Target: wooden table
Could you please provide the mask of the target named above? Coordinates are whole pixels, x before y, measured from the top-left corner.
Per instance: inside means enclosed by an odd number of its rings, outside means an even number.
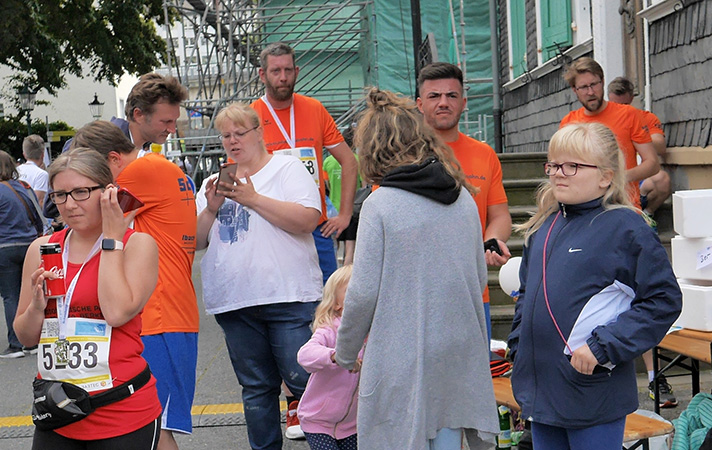
[[[659,377],[672,367],[678,367],[688,371],[682,374],[670,375],[670,377],[691,375],[692,395],[696,395],[700,391],[699,366],[700,361],[712,364],[712,332],[705,332],[685,329],[669,333],[653,350],[654,392],[655,413],[659,413]],[[660,354],[660,348],[678,354],[672,357]],[[668,364],[660,370],[660,360]]]
[[[649,439],[653,437],[664,435],[671,433],[674,428],[672,424],[635,413],[631,413],[626,418],[626,422],[624,432],[624,442],[630,442],[635,441],[635,444],[627,450],[640,449],[649,450]],[[520,407],[513,396],[510,379],[502,377],[498,377],[493,379],[495,398],[498,405],[504,405],[513,410],[520,411]]]

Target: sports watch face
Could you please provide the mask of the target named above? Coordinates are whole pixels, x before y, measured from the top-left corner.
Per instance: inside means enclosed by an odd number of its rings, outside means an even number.
[[[101,249],[104,250],[108,251],[119,250],[123,250],[123,242],[111,239],[104,239],[102,240]]]

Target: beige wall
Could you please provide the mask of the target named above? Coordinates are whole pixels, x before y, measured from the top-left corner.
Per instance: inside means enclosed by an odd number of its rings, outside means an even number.
[[[673,191],[695,189],[712,189],[712,145],[704,148],[700,147],[672,147],[667,149],[665,156],[663,165],[670,174]]]

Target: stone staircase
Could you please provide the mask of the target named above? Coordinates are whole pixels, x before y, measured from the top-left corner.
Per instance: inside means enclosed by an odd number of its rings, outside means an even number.
[[[503,181],[509,204],[509,208],[513,223],[517,224],[525,222],[535,209],[535,198],[537,187],[548,178],[544,175],[543,164],[547,159],[545,153],[511,153],[499,155],[503,173]],[[500,289],[498,278],[499,268],[490,268],[488,275],[488,283],[490,291],[492,334],[493,339],[505,340],[510,330],[514,312],[514,301]],[[674,235],[672,221],[672,209],[670,199],[655,213],[655,219],[658,224],[658,233],[663,244],[670,255],[670,240]],[[513,233],[507,244],[513,256],[521,256],[523,243],[521,235]]]

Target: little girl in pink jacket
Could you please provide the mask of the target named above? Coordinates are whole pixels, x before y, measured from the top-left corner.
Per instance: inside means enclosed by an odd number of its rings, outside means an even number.
[[[312,338],[299,350],[297,357],[299,364],[311,375],[299,404],[297,413],[307,441],[311,449],[328,450],[356,450],[357,446],[356,422],[359,374],[362,351],[352,372],[342,368],[334,362],[334,358],[337,332],[340,323],[346,289],[351,276],[352,266],[348,265],[339,269],[332,274],[325,285],[323,298],[315,313]]]

